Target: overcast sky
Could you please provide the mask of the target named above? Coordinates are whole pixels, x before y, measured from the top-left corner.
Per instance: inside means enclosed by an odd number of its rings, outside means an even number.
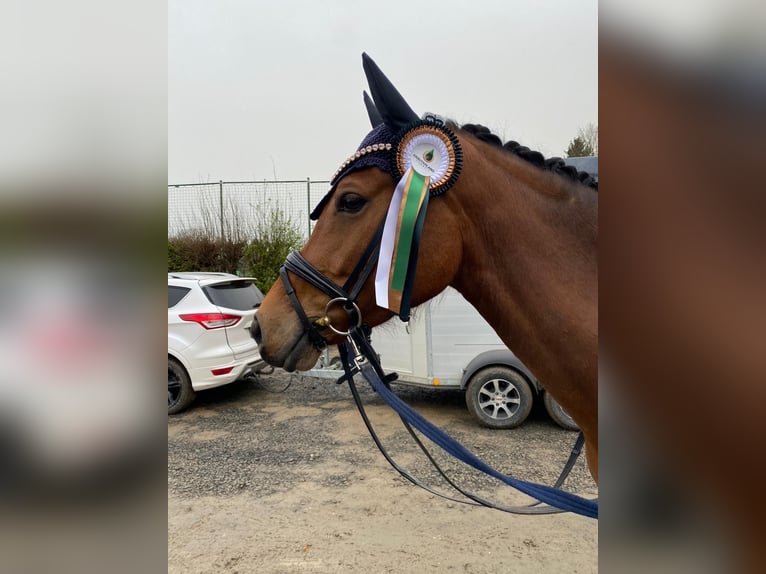
[[[329,178],[343,160],[354,151],[370,128],[362,101],[366,84],[360,57],[365,50],[385,72],[417,113],[433,112],[461,122],[484,123],[504,139],[514,139],[549,156],[562,155],[579,128],[598,123],[597,47],[598,7],[596,0],[546,1],[532,0],[324,1],[169,0],[168,129],[168,181],[172,183],[243,180]]]

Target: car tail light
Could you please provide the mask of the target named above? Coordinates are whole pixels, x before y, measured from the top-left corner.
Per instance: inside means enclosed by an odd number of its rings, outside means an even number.
[[[211,370],[211,373],[216,376],[220,375],[224,375],[229,373],[233,370],[233,366],[229,367],[221,368]]]
[[[240,321],[242,317],[237,315],[220,313],[195,313],[191,314],[184,314],[178,315],[183,321],[196,322],[206,329],[215,329],[229,327],[234,325]]]

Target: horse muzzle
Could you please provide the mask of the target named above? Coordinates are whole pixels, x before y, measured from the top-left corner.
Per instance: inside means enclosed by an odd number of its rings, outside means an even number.
[[[314,366],[319,356],[319,352],[311,342],[306,333],[299,329],[292,329],[290,334],[282,342],[281,337],[284,333],[276,333],[274,337],[264,327],[256,314],[250,329],[251,336],[258,344],[261,358],[274,367],[282,368],[286,371],[291,372],[297,370],[309,370]]]

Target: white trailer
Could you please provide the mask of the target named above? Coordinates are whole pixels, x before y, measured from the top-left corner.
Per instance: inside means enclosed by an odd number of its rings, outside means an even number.
[[[490,326],[468,302],[455,289],[447,288],[442,294],[417,308],[410,323],[406,325],[396,318],[372,330],[372,342],[386,372],[395,371],[398,375],[397,383],[444,389],[460,389],[466,391],[466,402],[469,410],[483,425],[494,428],[513,428],[521,424],[528,416],[535,400],[543,400],[547,411],[556,423],[567,429],[577,429],[576,423],[547,393],[531,372],[504,344]],[[325,351],[315,368],[306,374],[323,377],[337,377],[341,374],[339,358]]]

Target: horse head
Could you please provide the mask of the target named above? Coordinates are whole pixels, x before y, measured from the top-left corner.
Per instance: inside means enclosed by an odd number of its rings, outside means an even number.
[[[461,242],[458,215],[448,206],[447,195],[430,202],[428,217],[421,221],[414,244],[389,242],[388,249],[401,252],[408,248],[411,258],[409,270],[398,270],[407,286],[392,295],[395,299],[404,293],[405,301],[381,305],[375,288],[379,249],[385,253],[384,225],[396,190],[410,168],[403,169],[399,158],[407,132],[421,128],[433,132],[428,142],[440,138],[444,141],[441,158],[446,173],[433,173],[441,180],[427,179],[424,203],[439,185],[444,189],[455,182],[459,173],[459,142],[440,133],[449,133],[438,120],[422,121],[373,61],[364,53],[363,63],[372,98],[365,93],[364,99],[373,129],[364,139],[356,152],[343,163],[331,181],[331,188],[310,216],[318,221],[309,239],[300,252],[300,261],[343,292],[353,291],[353,306],[346,301],[328,304],[338,293],[307,281],[289,265],[282,272],[283,277],[268,292],[259,309],[251,331],[265,360],[288,371],[310,369],[315,363],[324,344],[339,344],[350,323],[361,322],[371,327],[381,324],[398,312],[404,319],[410,308],[436,296],[453,280],[461,260]],[[428,148],[423,154],[432,161],[434,153]]]

